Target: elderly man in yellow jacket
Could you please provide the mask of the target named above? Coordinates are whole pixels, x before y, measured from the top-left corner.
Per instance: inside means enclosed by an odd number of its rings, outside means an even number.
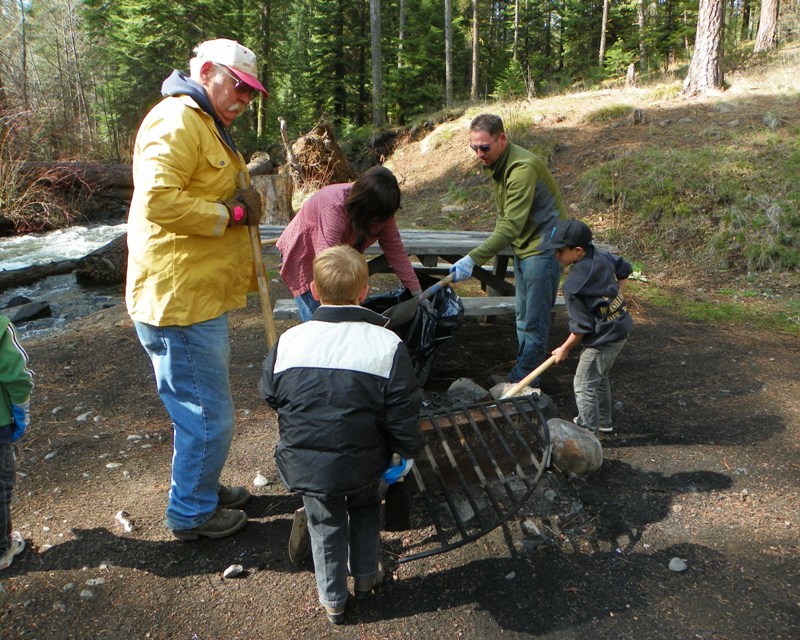
[[[158,393],[173,422],[174,442],[171,484],[165,522],[177,539],[220,538],[236,533],[248,523],[246,514],[239,509],[251,496],[245,488],[219,484],[234,432],[234,410],[229,381],[230,348],[227,313],[244,305],[253,280],[253,262],[246,225],[258,223],[262,203],[255,189],[239,189],[239,176],[247,167],[227,128],[258,94],[268,95],[257,77],[256,55],[234,40],[218,39],[203,42],[195,48],[188,75],[176,70],[162,84],[163,99],[145,117],[136,136],[133,165],[134,189],[128,221],[128,266],[125,301],[138,336],[153,365]]]

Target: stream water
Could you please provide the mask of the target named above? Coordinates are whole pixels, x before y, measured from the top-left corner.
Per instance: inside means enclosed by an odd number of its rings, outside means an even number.
[[[30,285],[0,291],[0,308],[4,307],[14,296],[23,296],[33,301],[50,303],[53,317],[20,324],[18,328],[22,337],[32,337],[54,332],[64,327],[69,322],[100,309],[122,303],[124,294],[122,285],[79,285],[76,281],[74,274],[65,274],[46,278]],[[127,224],[122,223],[109,225],[74,226],[44,234],[34,234],[0,238],[0,270],[15,269],[67,259],[77,259],[99,248],[126,231]]]

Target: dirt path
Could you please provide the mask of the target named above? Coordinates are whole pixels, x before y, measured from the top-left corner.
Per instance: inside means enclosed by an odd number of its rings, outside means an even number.
[[[249,309],[233,314],[233,380],[238,411],[238,430],[224,480],[248,485],[257,496],[247,508],[252,523],[241,533],[223,541],[175,542],[162,524],[172,446],[168,420],[155,394],[149,364],[121,307],[89,317],[67,333],[28,344],[37,376],[32,426],[21,448],[14,520],[30,547],[0,579],[0,622],[3,639],[120,638],[487,638],[795,638],[800,627],[800,468],[796,445],[800,430],[800,351],[796,337],[694,324],[639,307],[636,329],[614,372],[619,433],[604,440],[605,464],[591,477],[568,479],[547,472],[540,484],[556,493],[550,502],[538,494],[509,525],[460,550],[399,566],[390,554],[384,559],[397,578],[381,595],[352,608],[349,624],[331,631],[317,605],[312,568],[294,569],[285,555],[291,514],[298,504],[276,481],[272,452],[276,435],[274,414],[259,402],[255,388],[264,347],[255,299]],[[436,392],[463,375],[482,383],[514,357],[514,334],[509,322],[492,325],[466,324],[438,351],[429,387]],[[550,371],[545,386],[563,419],[573,416],[572,361]],[[137,528],[127,534],[113,517],[121,509],[129,513]],[[243,577],[223,581],[222,570],[236,562],[246,567]],[[687,572],[673,573],[666,567],[673,556],[687,560]],[[387,548],[402,546],[402,534],[386,534]],[[260,472],[274,483],[257,489],[251,482]],[[558,315],[553,339],[562,338],[564,318]],[[532,538],[529,522],[535,523],[542,535]]]

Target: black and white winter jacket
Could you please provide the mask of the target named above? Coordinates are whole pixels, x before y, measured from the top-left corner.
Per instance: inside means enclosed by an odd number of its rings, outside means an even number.
[[[408,351],[397,335],[384,327],[385,317],[359,306],[322,306],[313,313],[312,320],[285,331],[265,360],[259,389],[265,400],[278,411],[280,439],[275,452],[278,470],[287,489],[318,498],[342,496],[358,492],[379,478],[389,464],[392,452],[411,458],[422,442],[418,418],[421,394]]]

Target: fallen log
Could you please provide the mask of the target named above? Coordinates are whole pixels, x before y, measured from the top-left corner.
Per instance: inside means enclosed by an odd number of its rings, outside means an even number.
[[[72,259],[25,267],[18,269],[6,270],[0,271],[0,291],[9,288],[31,284],[49,276],[69,273],[75,270],[78,260]]]
[[[90,192],[103,191],[113,189],[120,189],[127,192],[133,189],[132,167],[128,164],[95,164],[84,162],[26,162],[21,167],[20,174],[24,176],[30,181],[49,188],[61,190],[84,189]]]
[[[126,270],[128,253],[127,248],[127,234],[124,233],[113,240],[78,260],[75,271],[77,281],[81,283],[89,283],[120,284],[124,282]]]

